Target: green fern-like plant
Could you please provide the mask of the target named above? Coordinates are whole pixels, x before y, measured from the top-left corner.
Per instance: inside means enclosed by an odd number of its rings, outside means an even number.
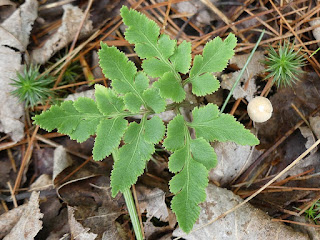
[[[232,33],[223,41],[218,37],[206,44],[203,51],[203,55],[197,55],[191,68],[191,43],[184,41],[178,45],[176,41],[170,39],[168,35],[160,34],[160,29],[157,24],[138,12],[124,7],[120,8],[123,21],[128,27],[125,33],[126,40],[135,45],[135,52],[143,61],[142,65],[143,71],[138,71],[134,64],[121,52],[117,48],[108,46],[102,43],[99,53],[101,67],[105,76],[111,80],[112,88],[106,88],[101,85],[95,85],[95,101],[88,98],[80,98],[74,102],[70,101],[63,102],[60,106],[53,106],[48,110],[33,118],[36,124],[50,132],[56,128],[58,132],[69,135],[73,139],[83,143],[91,135],[96,134],[93,152],[93,160],[102,160],[107,156],[116,152],[116,156],[111,176],[112,195],[116,196],[120,192],[125,192],[136,182],[138,177],[143,173],[147,162],[155,151],[154,145],[164,138],[163,146],[173,154],[169,159],[169,170],[175,174],[170,183],[170,191],[176,195],[172,198],[171,206],[177,217],[180,226],[186,233],[190,232],[200,213],[199,203],[203,202],[206,198],[205,189],[208,183],[208,172],[216,165],[217,159],[215,152],[209,143],[215,141],[233,141],[239,144],[255,145],[259,143],[258,139],[232,116],[228,114],[221,114],[217,106],[213,104],[195,108],[192,112],[193,119],[190,123],[179,113],[180,103],[184,101],[187,96],[183,86],[189,82],[192,86],[192,92],[197,96],[202,96],[210,94],[219,88],[219,82],[211,73],[223,70],[234,53],[236,42],[236,37]],[[167,124],[167,131],[163,121],[154,113],[160,113],[171,108],[177,111],[177,116]],[[128,123],[126,117],[142,114],[142,121]],[[150,87],[149,77],[158,78]],[[166,99],[170,99],[177,104],[166,105]],[[189,74],[188,78],[182,81],[181,74]],[[191,137],[190,129],[194,129],[196,137]],[[121,139],[125,143],[119,148]]]

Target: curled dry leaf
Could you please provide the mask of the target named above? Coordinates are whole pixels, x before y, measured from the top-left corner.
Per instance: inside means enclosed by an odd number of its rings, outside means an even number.
[[[40,212],[39,205],[39,198],[40,192],[32,192],[30,199],[27,206],[24,210],[19,220],[15,225],[10,232],[4,239],[5,240],[19,239],[24,240],[33,240],[34,238],[42,228],[42,221],[40,220],[43,216],[44,215]]]
[[[84,14],[81,9],[76,6],[70,5],[72,4],[68,4],[63,6],[64,12],[62,19],[62,24],[58,31],[49,38],[46,42],[43,47],[37,49],[32,52],[32,57],[35,63],[43,64],[49,60],[55,53],[63,48],[73,40],[79,28],[81,22],[84,16]],[[89,35],[92,31],[93,27],[92,26],[92,22],[87,18],[83,25],[81,29],[80,36],[78,37],[82,38]]]
[[[37,12],[38,4],[36,0],[28,0],[7,19],[0,25],[0,105],[0,131],[10,135],[13,141],[18,141],[22,139],[24,135],[24,126],[22,118],[24,117],[24,111],[23,104],[19,103],[18,99],[9,93],[14,90],[14,87],[10,85],[13,79],[17,77],[16,73],[23,70],[23,65],[21,65],[22,59],[22,55],[26,50],[29,41],[29,37],[34,21],[37,17]]]
[[[178,237],[181,236],[185,239],[190,240],[205,240],[210,239],[214,236],[215,239],[224,240],[244,239],[249,240],[272,240],[276,239],[297,240],[305,240],[309,239],[308,235],[295,231],[289,227],[281,223],[272,221],[270,217],[262,211],[247,203],[237,210],[218,220],[208,226],[204,227],[199,230],[189,234],[185,235],[179,228],[174,231],[173,235]],[[206,188],[207,196],[207,201],[200,205],[202,207],[199,220],[194,226],[195,230],[222,214],[231,209],[243,201],[239,196],[235,195],[230,191],[211,184]]]
[[[317,27],[313,29],[312,32],[314,36],[314,37],[316,40],[320,40],[320,27]],[[310,27],[312,27],[316,25],[319,25],[320,23],[320,19],[315,19],[317,20],[313,20],[308,23],[312,26]],[[318,44],[319,46],[319,43]]]
[[[194,23],[198,25],[198,26],[203,24],[210,25],[212,21],[217,19],[216,15],[207,9],[204,4],[200,1],[194,0],[190,0],[192,1],[187,1],[178,3],[173,5],[180,13],[189,14],[190,18],[191,17],[195,15]],[[211,2],[217,2],[217,0],[211,0]]]
[[[92,240],[96,239],[97,235],[98,234],[90,233],[88,228],[85,228],[75,219],[74,214],[74,210],[72,207],[68,206],[68,217],[71,234],[73,239],[78,240]]]
[[[55,182],[55,181],[59,174],[68,167],[72,164],[72,160],[68,155],[64,147],[60,146],[56,148],[54,152],[54,160],[53,175],[52,180],[54,184]]]
[[[52,188],[52,181],[51,177],[47,174],[42,174],[30,185],[30,189],[38,191],[41,191]]]

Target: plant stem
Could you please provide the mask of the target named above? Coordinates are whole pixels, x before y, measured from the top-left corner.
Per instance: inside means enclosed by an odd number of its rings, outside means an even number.
[[[136,207],[129,187],[122,192],[124,197],[129,214],[133,227],[135,234],[137,240],[143,240],[143,236],[142,231],[140,225],[140,223],[136,209]],[[117,149],[113,151],[112,154],[114,161],[118,161],[118,149]]]
[[[230,99],[235,88],[238,84],[245,70],[258,46],[265,32],[265,30],[263,30],[255,46],[251,52],[248,58],[237,79],[229,93],[223,105],[220,110],[220,115],[223,112],[229,100]]]
[[[137,240],[143,240],[143,237],[141,229],[140,224],[137,213],[135,204],[133,199],[132,194],[129,188],[127,188],[122,192],[124,196],[127,208],[129,212],[130,217]]]

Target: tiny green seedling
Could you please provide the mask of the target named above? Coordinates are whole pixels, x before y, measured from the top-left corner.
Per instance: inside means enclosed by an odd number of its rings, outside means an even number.
[[[296,51],[295,52],[293,44],[290,48],[289,43],[285,42],[283,45],[279,45],[278,53],[271,45],[268,50],[268,55],[266,61],[262,62],[267,65],[266,72],[270,73],[265,77],[268,78],[273,77],[273,81],[278,87],[283,86],[283,87],[290,86],[294,84],[299,80],[298,76],[305,72],[300,68],[305,65],[304,56],[300,54],[300,50]]]
[[[305,211],[306,216],[305,217],[309,219],[312,219],[316,225],[317,223],[318,225],[318,221],[320,218],[320,202],[318,201],[316,201],[310,208]]]
[[[10,84],[16,88],[16,89],[11,92],[14,96],[18,97],[19,101],[25,103],[25,108],[31,107],[31,108],[39,104],[43,104],[48,98],[53,96],[53,92],[51,89],[53,81],[53,77],[49,75],[41,75],[39,70],[40,66],[29,65],[31,66],[25,66],[23,74],[17,73],[17,79],[12,79],[13,83]]]
[[[48,110],[33,118],[36,124],[50,132],[56,128],[58,132],[69,135],[73,139],[81,143],[96,133],[93,151],[93,159],[97,161],[103,159],[112,153],[115,160],[111,176],[112,197],[116,196],[120,192],[125,193],[144,171],[147,162],[155,151],[154,145],[164,139],[163,146],[172,153],[169,159],[169,170],[175,175],[170,182],[170,191],[175,195],[171,202],[171,206],[183,231],[190,232],[200,213],[199,203],[203,202],[206,197],[205,189],[208,183],[208,172],[217,164],[217,155],[209,143],[215,141],[232,141],[242,145],[255,145],[259,143],[257,138],[231,115],[220,113],[218,107],[213,104],[194,108],[192,112],[193,121],[188,121],[179,113],[181,105],[187,96],[183,86],[191,83],[193,95],[202,96],[215,92],[219,87],[219,82],[212,73],[222,71],[227,65],[228,61],[234,54],[234,48],[236,44],[236,38],[232,33],[223,41],[218,37],[206,44],[203,50],[203,55],[197,55],[191,68],[191,43],[184,41],[179,44],[164,34],[160,34],[160,29],[156,23],[138,12],[123,6],[120,11],[124,24],[128,26],[125,32],[125,37],[128,42],[135,45],[135,51],[142,60],[142,71],[138,71],[135,65],[120,51],[115,47],[110,47],[102,43],[99,53],[100,65],[106,77],[112,81],[112,88],[107,88],[101,85],[95,85],[95,101],[88,98],[80,98],[75,101],[65,101],[59,106],[53,106]],[[166,127],[160,117],[154,115],[171,109],[175,110],[177,114]],[[128,123],[126,118],[138,114],[142,115],[141,121]],[[149,77],[158,79],[151,85]],[[176,103],[166,105],[167,98]],[[195,130],[195,137],[191,136],[190,129]],[[181,78],[181,74],[188,74],[185,78]],[[119,148],[121,139],[124,144]]]

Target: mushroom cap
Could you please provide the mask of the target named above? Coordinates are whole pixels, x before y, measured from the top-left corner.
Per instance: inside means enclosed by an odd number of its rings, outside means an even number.
[[[259,96],[254,98],[249,102],[249,103],[247,107],[248,114],[251,119],[255,122],[260,123],[264,122],[270,119],[272,115],[273,109],[271,102],[267,98]]]

